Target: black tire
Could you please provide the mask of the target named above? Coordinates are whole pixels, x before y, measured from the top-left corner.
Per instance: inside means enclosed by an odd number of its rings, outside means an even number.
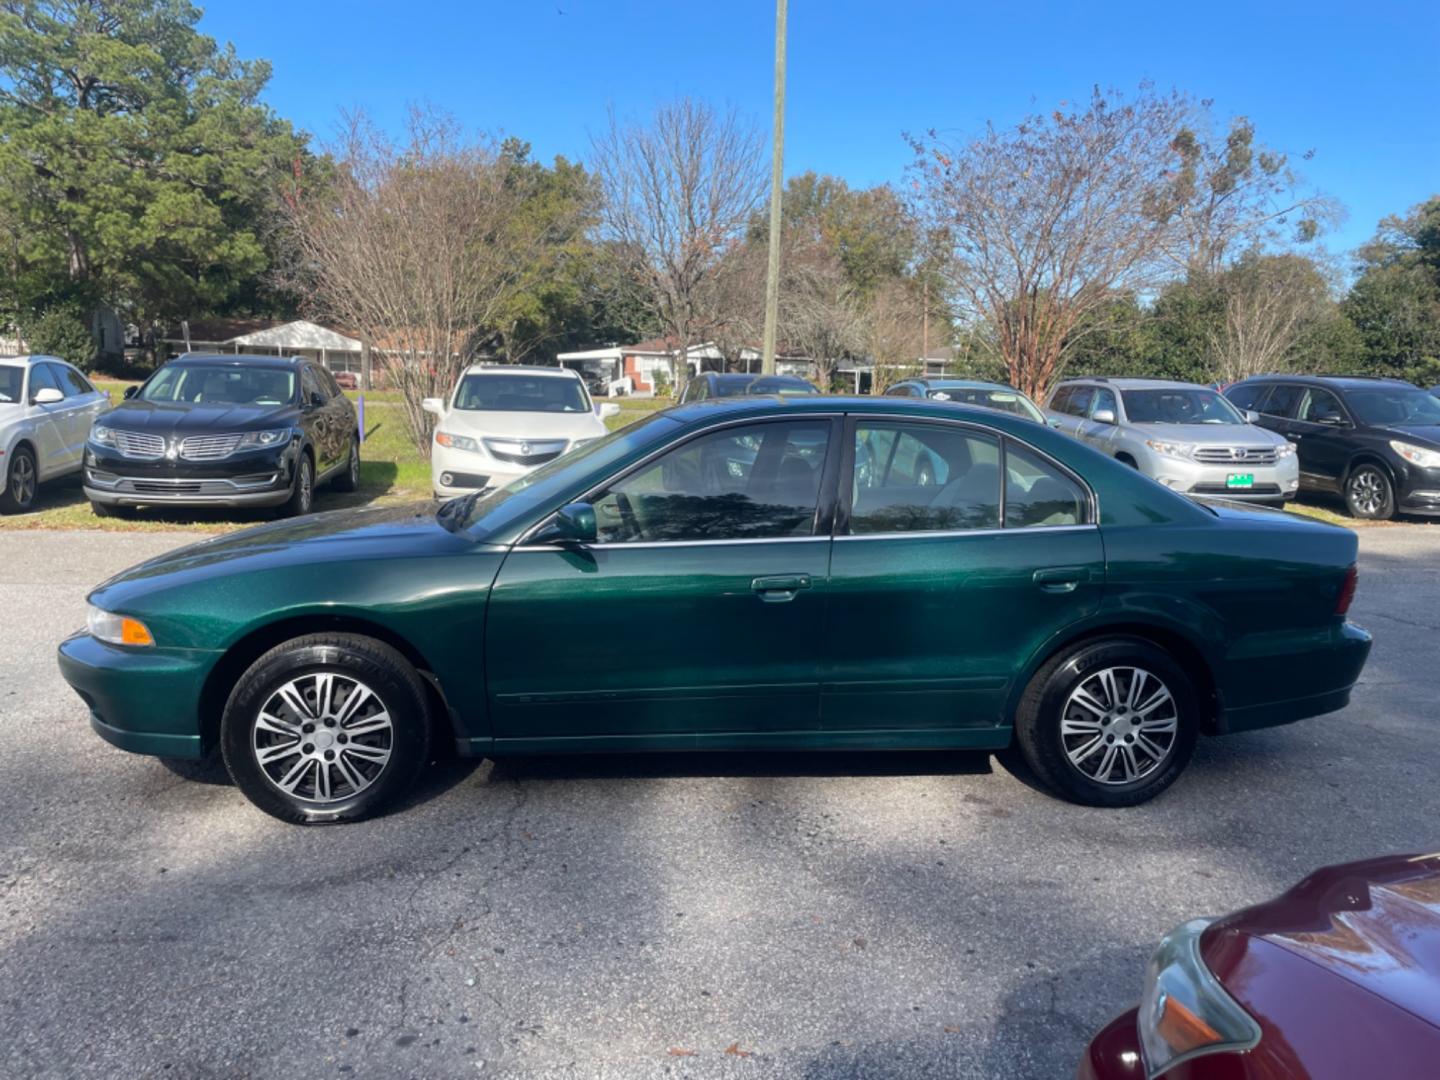
[[[285,502],[276,508],[275,515],[281,518],[300,516],[310,513],[313,507],[315,479],[315,468],[311,455],[306,451],[301,453],[292,484],[291,496]]]
[[[1200,702],[1192,680],[1170,654],[1151,643],[1138,638],[1116,637],[1085,642],[1060,652],[1039,669],[1026,688],[1015,716],[1016,737],[1023,757],[1041,784],[1053,793],[1072,802],[1099,807],[1124,807],[1146,802],[1168,787],[1186,767],[1194,751],[1200,724]],[[1121,779],[1105,783],[1072,762],[1067,750],[1079,754],[1091,747],[1088,733],[1061,733],[1068,707],[1078,719],[1088,720],[1090,714],[1071,706],[1071,694],[1109,670],[1141,670],[1168,689],[1173,708],[1151,714],[1162,719],[1172,712],[1176,730],[1152,762],[1134,742],[1135,735],[1106,735],[1132,731],[1130,715],[1104,720],[1096,732],[1100,757],[1081,762],[1087,770],[1092,760],[1097,774],[1108,756],[1114,759],[1108,779],[1117,765],[1122,769]],[[1135,780],[1123,781],[1123,769],[1131,762],[1144,762]],[[1130,687],[1122,673],[1121,697]],[[1164,741],[1157,734],[1152,746]],[[1150,684],[1140,679],[1142,690]]]
[[[261,656],[237,682],[224,709],[221,725],[221,747],[227,771],[243,793],[258,809],[293,824],[324,824],[356,821],[381,812],[412,787],[429,757],[430,728],[423,682],[401,653],[383,643],[358,634],[330,633],[303,636],[280,645]],[[300,725],[300,752],[275,757],[273,767],[282,782],[289,770],[308,760],[291,794],[281,789],[260,763],[257,749],[283,749],[291,736],[270,734],[275,728],[257,728],[262,710],[275,708],[281,690],[295,682],[326,675],[337,676],[341,682],[363,685],[390,723],[383,745],[365,749],[388,749],[388,758],[369,776],[357,764],[355,770],[367,783],[358,789],[344,779],[339,765],[325,766],[332,799],[320,799],[321,753],[318,741],[325,736],[332,747],[345,742],[344,732],[356,719],[329,724],[310,700],[309,730]],[[268,713],[287,723],[304,719],[292,710]],[[329,712],[344,714],[352,690]],[[349,745],[355,750],[361,742],[358,736]],[[361,725],[366,723],[362,712],[355,712]]]
[[[1345,503],[1351,516],[1366,520],[1388,520],[1394,516],[1396,508],[1394,486],[1387,470],[1378,464],[1363,463],[1352,469],[1345,483]]]
[[[115,515],[115,509],[112,505],[92,500],[90,503],[93,514],[98,518],[109,518]]]
[[[27,512],[33,507],[38,487],[38,475],[34,454],[28,447],[20,446],[11,452],[4,474],[4,487],[0,491],[0,512],[11,513]]]
[[[357,491],[359,487],[360,465],[360,446],[358,436],[351,440],[349,455],[345,468],[338,473],[332,483],[332,487],[336,491],[344,493],[351,493]]]

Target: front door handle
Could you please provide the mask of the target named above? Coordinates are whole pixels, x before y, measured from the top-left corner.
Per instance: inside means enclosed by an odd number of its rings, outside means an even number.
[[[792,574],[761,577],[752,580],[752,591],[759,595],[760,599],[767,602],[785,602],[794,599],[800,589],[811,588],[811,577],[807,574]]]
[[[1068,593],[1074,591],[1080,583],[1089,579],[1089,570],[1084,567],[1054,567],[1037,570],[1032,574],[1032,580],[1042,591],[1050,593]]]

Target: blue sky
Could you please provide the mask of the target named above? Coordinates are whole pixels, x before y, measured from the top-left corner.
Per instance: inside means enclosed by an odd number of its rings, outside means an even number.
[[[1093,84],[1132,89],[1143,79],[1212,99],[1217,116],[1249,115],[1262,141],[1293,154],[1317,151],[1303,169],[1311,184],[1342,200],[1350,216],[1327,244],[1341,252],[1369,238],[1378,219],[1440,192],[1440,3],[1427,2],[1282,5],[1267,3],[1052,5],[961,4],[915,0],[791,0],[786,172],[829,171],[860,185],[900,179],[909,154],[901,133],[935,127],[964,134],[1084,95]],[[332,135],[339,110],[362,105],[387,127],[397,125],[408,103],[423,101],[445,107],[469,127],[516,135],[530,141],[540,156],[582,157],[611,105],[623,116],[641,117],[657,102],[685,93],[736,105],[769,130],[774,6],[770,0],[652,3],[589,0],[324,2],[317,0],[214,0],[200,24],[204,31],[275,65],[267,100],[276,110],[322,138]]]

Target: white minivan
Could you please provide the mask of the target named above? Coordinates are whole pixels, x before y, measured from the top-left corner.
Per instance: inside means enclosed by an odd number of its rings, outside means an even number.
[[[0,512],[25,512],[33,507],[38,485],[80,471],[85,447],[92,421],[109,407],[108,395],[95,389],[84,375],[68,363],[54,356],[33,355],[17,357],[0,357],[0,466],[5,484],[0,493]]]
[[[432,442],[432,485],[435,496],[442,499],[474,491],[499,487],[572,449],[607,434],[604,419],[620,412],[618,404],[595,405],[578,373],[566,368],[484,364],[466,368],[449,399],[426,398],[422,407],[439,418]]]

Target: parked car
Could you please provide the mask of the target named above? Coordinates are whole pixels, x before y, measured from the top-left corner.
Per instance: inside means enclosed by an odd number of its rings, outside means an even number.
[[[1078,1070],[1079,1080],[1347,1080],[1363,1077],[1434,1077],[1440,1045],[1440,855],[1409,855],[1376,859],[1319,870],[1280,897],[1217,920],[1199,919],[1185,923],[1164,938],[1148,966],[1140,1005],[1111,1022],[1090,1044]]]
[[[996,409],[1016,414],[1039,423],[1045,423],[1044,415],[1037,405],[1024,393],[1010,386],[985,381],[942,378],[916,378],[897,383],[885,391],[885,396],[923,398]]]
[[[441,499],[502,486],[573,449],[589,444],[606,433],[605,419],[618,413],[619,406],[610,402],[595,406],[582,378],[568,368],[483,364],[465,369],[449,399],[426,398],[422,406],[438,418],[431,450],[432,487],[435,497]]]
[[[680,404],[720,397],[775,394],[786,396],[820,394],[819,389],[806,380],[795,376],[781,375],[757,375],[753,373],[727,373],[705,372],[691,378],[680,398]]]
[[[60,670],[84,701],[98,735],[129,751],[194,759],[218,744],[239,788],[263,810],[295,823],[349,820],[378,811],[410,787],[438,737],[467,754],[697,749],[1019,749],[1042,785],[1067,800],[1122,807],[1155,797],[1183,771],[1198,738],[1290,722],[1344,707],[1370,650],[1370,636],[1345,618],[1355,588],[1356,534],[1310,519],[1188,500],[1050,428],[1002,411],[899,398],[743,397],[671,408],[573,451],[494,491],[423,507],[361,509],[243,531],[168,553],[109,580],[90,594],[89,628],[60,645]],[[859,476],[858,448],[913,439],[946,468],[928,481],[881,466]]]
[[[1256,412],[1259,424],[1290,441],[1297,449],[1301,489],[1342,496],[1352,517],[1387,520],[1399,512],[1421,515],[1440,515],[1440,399],[1405,381],[1370,377],[1316,377],[1277,375],[1249,379],[1231,386],[1225,393],[1233,405]]]
[[[137,506],[276,508],[283,517],[310,513],[316,485],[330,481],[339,491],[355,491],[359,482],[360,448],[356,410],[324,367],[307,359],[258,356],[187,354],[162,366],[138,387],[129,387],[120,405],[96,419],[85,445],[84,492],[99,517]]]
[[[85,439],[94,418],[108,406],[108,396],[97,390],[79,370],[57,357],[36,355],[0,358],[0,465],[3,469],[4,486],[0,491],[0,513],[24,512],[32,508],[39,485],[80,471]]]
[[[1119,378],[1087,378],[1062,381],[1052,390],[1047,403],[1049,425],[1136,469],[1169,488],[1188,495],[1209,496],[1279,506],[1294,498],[1299,485],[1299,469],[1293,447],[1283,438],[1255,424],[1212,388],[1166,380]]]
[[[357,391],[360,387],[360,379],[354,372],[342,371],[331,372],[334,382],[343,390],[350,391]]]

